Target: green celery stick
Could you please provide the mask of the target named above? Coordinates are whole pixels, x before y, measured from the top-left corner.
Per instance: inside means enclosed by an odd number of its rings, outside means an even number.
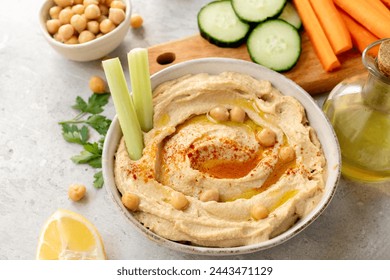
[[[148,58],[148,54],[147,49],[141,48],[136,48],[131,50],[128,54],[128,61],[130,74],[130,78],[132,90],[132,97],[137,114],[138,119],[140,123],[141,129],[145,132],[147,132],[153,128],[153,111],[152,94],[150,78]]]
[[[126,145],[129,156],[132,160],[137,160],[141,158],[143,149],[144,147],[142,130],[138,121],[137,116],[132,99],[131,99],[123,71],[119,58],[112,58],[114,59],[109,59],[102,62],[105,74],[111,94],[113,98],[114,104],[125,140]]]

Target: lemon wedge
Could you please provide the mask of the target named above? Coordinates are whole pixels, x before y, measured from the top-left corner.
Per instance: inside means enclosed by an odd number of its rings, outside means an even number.
[[[106,259],[106,256],[102,240],[97,230],[93,224],[80,214],[68,210],[60,209],[51,215],[45,224],[40,235],[36,258],[40,260],[99,260]]]

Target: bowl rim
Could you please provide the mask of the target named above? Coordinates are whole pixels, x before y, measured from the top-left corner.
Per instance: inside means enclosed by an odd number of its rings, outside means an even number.
[[[47,40],[52,44],[57,47],[69,49],[73,49],[77,50],[87,48],[92,46],[112,37],[117,33],[123,28],[129,28],[129,23],[131,15],[131,0],[122,0],[126,5],[125,19],[112,31],[100,37],[84,43],[74,44],[67,44],[59,42],[53,38],[51,34],[47,30],[46,25],[46,21],[49,15],[45,12],[49,10],[53,6],[54,2],[53,0],[46,0],[41,6],[39,10],[39,21],[41,30]]]
[[[178,63],[167,67],[151,76],[152,84],[152,89],[162,81],[168,81],[172,73],[176,73],[176,77],[184,76],[186,74],[195,72],[188,69],[193,69],[197,65],[202,65],[203,69],[209,69],[203,65],[216,65],[233,67],[237,64],[243,67],[249,67],[248,72],[258,71],[273,76],[275,80],[279,80],[278,83],[287,85],[294,88],[297,93],[301,94],[303,99],[307,100],[305,108],[306,114],[308,104],[313,111],[321,120],[325,125],[331,143],[332,157],[326,155],[328,176],[325,182],[325,188],[324,195],[313,210],[303,218],[299,220],[294,225],[284,232],[268,240],[259,243],[235,247],[209,247],[184,244],[163,238],[145,227],[137,220],[133,216],[123,205],[120,200],[120,194],[113,180],[114,174],[107,174],[108,170],[114,169],[110,165],[110,152],[112,156],[112,161],[121,137],[121,132],[119,122],[116,115],[114,118],[107,133],[106,140],[103,147],[102,164],[103,176],[106,188],[108,193],[120,210],[131,223],[139,232],[160,245],[181,252],[202,255],[206,255],[217,256],[247,254],[268,249],[281,244],[292,238],[305,229],[319,217],[329,205],[337,189],[341,174],[341,154],[339,144],[335,133],[329,120],[311,96],[297,84],[283,75],[260,65],[251,62],[238,59],[228,58],[219,58],[211,57],[209,58],[200,58]],[[110,140],[114,137],[118,140],[113,150],[113,144],[110,151]],[[224,69],[220,69],[220,73],[229,70]],[[324,147],[324,143],[319,139],[322,146]],[[183,67],[187,70],[182,73]],[[333,161],[332,167],[328,164]],[[271,80],[272,85],[277,88]]]

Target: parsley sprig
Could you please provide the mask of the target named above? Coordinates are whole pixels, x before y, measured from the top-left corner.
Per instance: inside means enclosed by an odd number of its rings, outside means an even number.
[[[109,93],[104,94],[92,94],[87,101],[77,95],[76,102],[72,107],[72,108],[79,112],[73,119],[59,122],[62,127],[62,134],[64,139],[68,142],[82,145],[83,149],[78,155],[71,157],[72,161],[77,164],[87,164],[94,168],[102,168],[102,153],[105,136],[111,123],[111,120],[102,115],[103,110],[109,99]],[[101,170],[94,174],[94,179],[93,186],[100,189],[104,184],[102,172]],[[97,142],[89,142],[90,138],[90,128],[94,129],[99,134],[100,138]]]

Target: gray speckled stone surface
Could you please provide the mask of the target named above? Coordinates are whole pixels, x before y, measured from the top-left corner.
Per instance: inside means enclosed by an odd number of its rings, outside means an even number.
[[[76,95],[89,98],[88,80],[91,75],[104,75],[99,62],[80,63],[69,61],[60,56],[47,44],[40,31],[38,23],[38,9],[43,0],[35,1],[21,0],[7,2],[6,6],[0,9],[0,245],[0,259],[34,259],[40,229],[47,218],[58,208],[65,208],[81,213],[95,224],[102,236],[109,259],[206,259],[210,257],[183,254],[158,246],[142,236],[127,222],[104,189],[97,190],[92,187],[94,170],[85,166],[72,164],[69,157],[80,152],[80,147],[64,142],[58,122],[70,118],[75,114],[70,107],[74,102]],[[303,232],[280,246],[259,253],[219,258],[240,259],[390,259],[390,183],[373,186],[355,183],[342,179],[334,199],[324,213]],[[135,47],[146,47],[192,35],[197,33],[196,13],[207,0],[132,0],[133,10],[144,17],[144,26],[138,30],[130,30],[124,42],[111,54],[125,60],[126,52]],[[86,184],[89,193],[82,202],[74,203],[67,198],[67,187],[74,182]],[[104,114],[110,118],[114,117],[114,109],[111,101]],[[324,97],[316,97],[320,105]]]

